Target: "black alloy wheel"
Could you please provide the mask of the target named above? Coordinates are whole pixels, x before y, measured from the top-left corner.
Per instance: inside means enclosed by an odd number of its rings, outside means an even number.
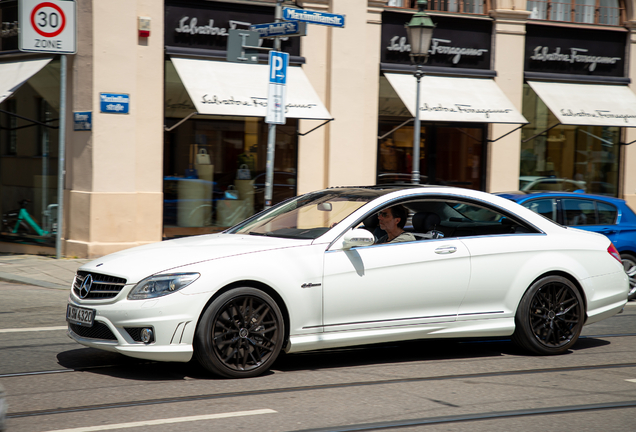
[[[574,345],[580,334],[584,322],[585,314],[582,299],[577,289],[572,282],[562,276],[549,276],[540,279],[531,286],[522,298],[518,308],[515,321],[516,327],[513,339],[520,346],[535,353],[545,355],[559,354],[565,352]]]
[[[620,255],[623,266],[626,273],[629,279],[629,285],[628,300],[633,300],[636,296],[636,257],[633,255],[625,253]]]
[[[276,303],[269,295],[255,288],[245,287],[231,290],[223,294],[209,305],[202,317],[196,332],[195,343],[195,355],[200,364],[211,372],[225,377],[236,378],[257,376],[269,369],[281,351],[284,337],[284,322],[279,308]]]

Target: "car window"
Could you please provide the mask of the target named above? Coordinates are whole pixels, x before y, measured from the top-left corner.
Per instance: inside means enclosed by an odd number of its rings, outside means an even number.
[[[563,199],[562,204],[564,215],[565,224],[569,226],[586,225],[597,225],[598,221],[596,215],[596,210],[595,201],[582,199]]]
[[[391,190],[368,190],[352,188],[333,189],[304,195],[284,202],[246,221],[227,231],[228,233],[258,235],[288,238],[305,239],[314,239],[325,233],[357,209],[381,195],[389,192]]]
[[[546,199],[538,199],[522,203],[522,207],[523,206],[557,223],[557,205],[555,199],[548,198]]]
[[[444,238],[508,234],[536,232],[532,227],[527,226],[513,215],[507,215],[490,207],[473,202],[450,200],[432,200],[428,199],[401,203],[408,209],[411,216],[405,230],[414,232],[416,234],[429,234],[433,231],[438,231],[442,233]],[[426,240],[427,236],[417,236]],[[436,236],[431,238],[440,238]]]
[[[617,209],[614,205],[607,203],[600,202],[596,201],[597,207],[599,220],[599,224],[604,225],[608,225],[615,224],[617,219],[617,215],[618,213]]]

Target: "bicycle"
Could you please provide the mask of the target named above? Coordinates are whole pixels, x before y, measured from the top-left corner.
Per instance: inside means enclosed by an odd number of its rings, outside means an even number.
[[[41,228],[28,212],[26,208],[27,204],[32,201],[26,199],[19,201],[20,208],[3,214],[2,224],[3,222],[3,231],[13,234],[30,235],[36,235],[40,237],[47,237],[54,234],[54,230],[50,228],[47,230]],[[45,218],[52,219],[52,210],[57,208],[57,204],[52,204],[47,207],[45,214]],[[52,228],[54,228],[56,224],[52,224]]]

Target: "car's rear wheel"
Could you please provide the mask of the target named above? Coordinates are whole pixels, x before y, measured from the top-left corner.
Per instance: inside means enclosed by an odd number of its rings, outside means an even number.
[[[200,364],[211,372],[225,377],[236,378],[257,376],[269,369],[281,351],[284,337],[284,322],[279,308],[274,300],[264,292],[254,288],[244,287],[230,290],[217,298],[206,309],[199,323],[195,338],[195,355]]]
[[[628,300],[633,300],[636,296],[636,258],[634,255],[623,253],[620,256],[626,273],[629,279],[629,284],[630,286],[628,294]]]
[[[535,282],[527,291],[519,304],[516,316],[516,328],[512,339],[520,346],[535,353],[543,355],[550,355],[563,353],[573,346],[580,334],[584,321],[584,308],[581,296],[572,282],[562,276],[547,276]]]

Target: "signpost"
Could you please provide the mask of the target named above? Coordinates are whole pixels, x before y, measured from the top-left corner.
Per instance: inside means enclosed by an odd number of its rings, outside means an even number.
[[[46,0],[20,0],[18,12],[19,38],[19,51],[30,52],[63,54],[60,57],[60,87],[58,165],[58,183],[57,187],[58,201],[58,224],[56,232],[56,258],[61,259],[61,242],[63,230],[64,212],[64,192],[65,151],[66,117],[66,106],[67,54],[76,54],[76,5],[74,0]]]
[[[275,22],[251,25],[250,30],[258,33],[261,38],[274,38],[274,50],[269,53],[269,82],[267,112],[265,121],[268,125],[268,135],[265,188],[265,209],[271,208],[272,202],[273,171],[276,128],[276,124],[286,124],[285,107],[286,75],[289,58],[289,54],[280,52],[280,37],[306,36],[306,23],[317,24],[343,28],[345,24],[345,16],[308,10],[288,8],[282,8],[282,0],[276,0],[275,17]],[[230,45],[228,41],[228,61],[239,61],[236,54],[230,56]],[[242,43],[241,47],[245,47],[246,43]]]
[[[286,120],[285,111],[286,85],[286,77],[289,58],[289,54],[284,52],[270,51],[269,56],[269,83],[267,109],[267,114],[264,122],[271,124],[285,124]]]
[[[65,54],[76,54],[76,14],[75,1],[44,0],[20,0],[19,5],[19,51]]]
[[[298,21],[335,27],[344,28],[345,24],[345,16],[340,14],[335,14],[301,9],[287,8],[283,8],[283,19],[289,21]]]
[[[288,22],[256,24],[250,26],[250,30],[259,32],[261,38],[285,37],[296,36],[306,36],[306,23],[297,21],[286,21]]]

